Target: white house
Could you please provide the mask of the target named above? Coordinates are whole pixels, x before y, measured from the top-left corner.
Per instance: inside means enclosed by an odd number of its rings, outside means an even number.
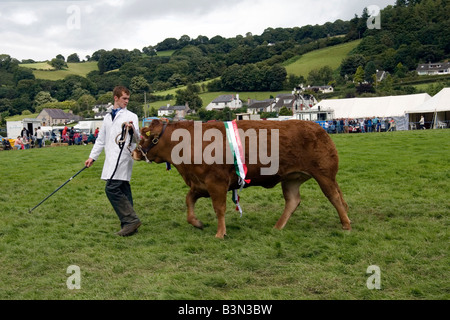
[[[443,75],[450,74],[450,62],[436,62],[438,63],[434,63],[420,64],[419,65],[416,70],[419,76],[420,75]]]
[[[165,117],[170,115],[175,114],[175,117],[180,118],[184,118],[187,114],[191,112],[191,111],[188,105],[187,104],[183,106],[171,106],[169,105],[160,107],[158,111],[158,116],[161,117]]]
[[[237,95],[222,95],[216,98],[210,103],[206,106],[206,110],[210,111],[213,110],[222,110],[226,107],[230,108],[231,109],[237,109],[242,107],[242,102],[239,98],[239,94],[235,94]]]
[[[312,91],[316,92],[316,93],[320,91],[322,93],[332,93],[334,92],[334,88],[330,85],[322,86],[312,86],[308,85],[308,87],[303,87],[303,84],[300,84],[296,89],[295,87],[295,91],[299,91],[300,93],[306,90]]]
[[[260,101],[258,100],[249,99],[248,103],[247,112],[250,114],[257,114],[261,112],[273,112],[275,109],[275,99],[268,99]]]

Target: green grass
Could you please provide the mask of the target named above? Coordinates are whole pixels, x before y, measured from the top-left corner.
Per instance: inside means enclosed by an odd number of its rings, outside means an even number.
[[[293,74],[297,76],[303,75],[301,76],[307,77],[310,71],[314,69],[319,69],[327,65],[331,67],[333,70],[339,67],[342,61],[348,54],[352,50],[357,47],[361,40],[356,40],[351,42],[350,42],[339,45],[328,47],[321,49],[312,51],[307,53],[303,55],[298,59],[291,63],[287,62],[285,66],[286,70],[288,74]]]
[[[189,190],[175,168],[167,172],[165,166],[136,161],[132,180],[135,208],[143,222],[138,234],[127,239],[113,235],[119,228],[118,220],[104,194],[104,182],[100,180],[103,157],[69,183],[30,214],[29,210],[79,170],[88,156],[92,146],[76,146],[0,152],[0,299],[175,299],[268,299],[272,300],[363,299],[374,300],[433,299],[449,300],[449,245],[450,129],[385,133],[333,135],[340,157],[340,168],[338,179],[350,208],[349,213],[353,228],[351,232],[341,230],[337,213],[321,192],[315,181],[309,181],[301,187],[302,203],[281,232],[272,228],[284,209],[280,186],[271,189],[249,188],[241,192],[242,217],[235,211],[229,196],[226,216],[228,237],[224,240],[215,239],[216,219],[209,199],[199,199],[195,212],[205,225],[203,232],[186,223],[185,193]],[[370,290],[365,286],[369,275],[365,272],[371,264],[381,268],[381,290]],[[66,285],[69,265],[78,265],[81,270],[81,290],[69,290]]]
[[[61,70],[54,70],[50,65],[45,62],[37,63],[25,64],[21,64],[20,66],[29,68],[33,70],[33,73],[37,79],[54,80],[61,80],[70,75],[78,75],[84,77],[90,72],[98,69],[96,60],[91,62],[67,63],[68,67]]]

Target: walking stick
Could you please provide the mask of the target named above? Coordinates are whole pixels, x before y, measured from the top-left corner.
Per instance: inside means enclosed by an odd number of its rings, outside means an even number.
[[[36,206],[29,210],[29,214],[30,213],[39,206],[45,201],[49,198],[59,190],[63,187],[74,178],[84,170],[87,168],[86,166],[80,170],[63,184],[60,186],[54,191],[44,199],[38,204]]]

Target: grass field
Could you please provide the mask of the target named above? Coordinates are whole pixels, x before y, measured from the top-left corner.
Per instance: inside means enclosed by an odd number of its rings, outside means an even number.
[[[93,61],[91,62],[67,63],[68,67],[61,70],[54,70],[50,65],[45,62],[38,63],[24,64],[20,64],[20,66],[29,68],[33,70],[33,73],[37,79],[54,80],[60,80],[64,78],[69,75],[78,75],[84,77],[91,71],[98,70],[97,61]]]
[[[288,74],[293,74],[297,76],[303,75],[306,78],[311,70],[315,69],[319,69],[325,66],[330,66],[333,70],[339,67],[342,61],[348,54],[352,50],[357,47],[361,40],[354,41],[335,46],[327,47],[309,52],[303,55],[293,63],[286,62],[288,63],[284,65]]]
[[[0,152],[1,176],[0,191],[0,299],[139,299],[156,300],[205,299],[306,300],[333,299],[356,300],[450,299],[449,267],[450,157],[450,129],[386,133],[332,135],[341,158],[338,179],[350,208],[353,231],[342,231],[337,213],[321,192],[315,181],[309,181],[301,187],[303,201],[282,232],[272,228],[284,208],[280,185],[268,190],[257,187],[245,189],[241,192],[242,217],[236,212],[229,196],[226,221],[228,236],[225,240],[215,239],[216,219],[209,199],[199,199],[196,208],[197,217],[206,225],[203,231],[194,228],[186,222],[185,198],[188,188],[176,170],[166,171],[165,166],[135,162],[132,183],[135,207],[143,223],[137,235],[125,239],[113,235],[119,228],[118,220],[104,194],[104,182],[100,180],[103,157],[69,183],[30,214],[29,210],[82,168],[92,146],[76,146]],[[79,266],[81,274],[81,290],[69,290],[66,283],[69,276],[66,269],[72,265]],[[380,268],[381,289],[369,290],[365,282],[372,274],[365,271],[374,264]]]

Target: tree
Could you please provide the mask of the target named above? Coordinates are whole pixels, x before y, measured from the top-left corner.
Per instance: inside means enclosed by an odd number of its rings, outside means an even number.
[[[394,71],[396,76],[400,78],[404,78],[406,75],[407,71],[408,71],[406,67],[405,68],[401,62],[399,62],[396,67]]]
[[[198,85],[195,85],[189,84],[185,90],[180,89],[176,91],[176,104],[179,105],[185,105],[185,103],[188,103],[189,107],[197,111],[199,109],[203,106],[203,102],[201,98],[199,97],[198,92],[200,92],[200,89]]]
[[[58,58],[53,58],[50,62],[49,64],[54,68],[57,70],[60,70],[67,66],[66,62],[65,61]]]
[[[359,54],[355,54],[344,59],[341,64],[340,69],[341,67],[340,74],[343,77],[353,75],[356,71],[359,66],[365,66],[365,59],[363,55]]]
[[[79,57],[77,53],[74,53],[70,55],[67,58],[67,62],[72,63],[76,63],[80,62],[80,61]]]
[[[136,76],[132,78],[130,84],[130,90],[134,92],[138,92],[147,91],[149,90],[149,85],[146,79],[142,76]]]
[[[330,66],[325,66],[319,69],[314,69],[309,72],[308,76],[308,80],[309,84],[314,85],[325,85],[329,83],[329,82],[333,80],[333,71]]]
[[[374,76],[375,74],[376,76],[377,71],[375,63],[373,61],[369,61],[366,66],[364,70],[364,80],[370,83],[372,83],[375,81]]]
[[[96,101],[96,99],[92,96],[89,94],[84,94],[77,100],[77,104],[80,112],[86,111],[90,112],[94,106]]]
[[[35,97],[34,102],[35,106],[37,107],[50,102],[57,102],[57,100],[53,98],[49,92],[44,91],[40,91]]]
[[[353,78],[354,82],[361,84],[364,80],[364,69],[360,66],[359,66],[356,71]]]
[[[292,116],[293,114],[293,112],[286,107],[284,106],[280,109],[279,114],[281,116]]]

